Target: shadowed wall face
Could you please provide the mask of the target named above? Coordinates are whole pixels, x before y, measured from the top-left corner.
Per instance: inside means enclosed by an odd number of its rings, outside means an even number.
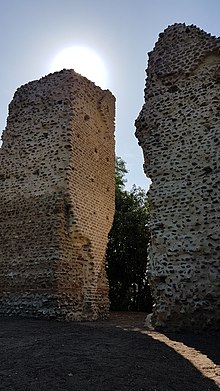
[[[108,284],[106,279],[104,258],[109,230],[112,224],[114,212],[114,127],[115,99],[109,91],[104,91],[85,78],[77,74],[72,70],[65,70],[58,73],[51,74],[37,81],[31,82],[18,89],[9,107],[9,115],[6,128],[3,134],[3,144],[0,150],[0,274],[0,314],[43,317],[52,317],[64,319],[94,319],[107,315],[109,306],[108,295]]]
[[[157,327],[200,329],[204,327],[216,328],[220,327],[220,281],[219,258],[220,251],[219,234],[219,197],[218,192],[220,175],[219,170],[219,148],[220,114],[219,106],[220,92],[220,39],[213,37],[194,26],[186,26],[182,24],[176,24],[164,30],[149,57],[145,94],[145,102],[136,122],[136,135],[143,150],[145,161],[144,170],[152,181],[149,193],[152,237],[148,270],[155,307],[153,319]]]

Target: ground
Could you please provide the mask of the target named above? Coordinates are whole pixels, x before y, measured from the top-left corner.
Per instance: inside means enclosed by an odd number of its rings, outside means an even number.
[[[0,339],[0,391],[114,391],[216,391],[220,389],[220,334],[180,334],[176,333],[164,334],[146,330],[143,326],[146,314],[140,313],[120,313],[114,312],[107,321],[91,322],[63,322],[28,319],[1,318]]]

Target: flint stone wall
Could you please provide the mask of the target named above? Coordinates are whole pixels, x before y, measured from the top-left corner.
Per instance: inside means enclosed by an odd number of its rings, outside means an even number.
[[[108,291],[104,260],[108,234],[112,224],[114,212],[114,109],[115,99],[109,91],[104,91],[85,78],[77,74],[72,70],[65,70],[58,73],[51,74],[37,81],[30,82],[17,90],[9,107],[9,115],[6,128],[3,134],[3,144],[0,150],[0,314],[67,319],[94,319],[107,315],[109,306]]]
[[[168,27],[160,37],[149,57],[145,94],[145,102],[136,122],[136,135],[143,150],[145,162],[144,169],[146,174],[152,181],[149,193],[152,236],[148,269],[152,293],[155,304],[153,319],[154,325],[173,329],[220,328],[220,269],[219,265],[220,253],[219,232],[220,220],[219,197],[219,187],[220,175],[219,171],[220,117],[220,38],[216,38],[192,25],[176,24]]]

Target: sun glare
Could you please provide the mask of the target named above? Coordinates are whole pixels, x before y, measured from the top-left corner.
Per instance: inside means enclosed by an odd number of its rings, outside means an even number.
[[[78,73],[86,77],[102,88],[106,88],[107,82],[107,70],[103,61],[99,55],[92,50],[88,48],[79,46],[74,46],[72,47],[68,47],[64,49],[57,54],[53,60],[50,68],[50,72],[59,71],[63,69],[74,69]]]

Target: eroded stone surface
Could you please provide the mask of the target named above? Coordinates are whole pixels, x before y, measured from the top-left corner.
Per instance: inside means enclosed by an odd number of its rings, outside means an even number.
[[[58,73],[51,74],[37,81],[30,82],[17,90],[9,107],[9,115],[6,128],[3,134],[3,144],[0,150],[0,308],[0,314],[43,317],[52,317],[66,319],[94,319],[107,314],[109,305],[108,296],[108,285],[105,272],[104,259],[108,233],[112,225],[114,210],[114,105],[115,99],[109,91],[104,91],[85,78],[77,74],[72,70],[65,70]]]
[[[220,254],[219,231],[219,184],[220,176],[219,171],[220,95],[220,38],[216,38],[195,27],[176,24],[164,30],[149,57],[145,94],[145,103],[136,122],[136,134],[143,149],[145,161],[144,170],[152,181],[149,193],[152,237],[148,269],[153,297],[155,302],[154,319],[156,326],[167,326],[171,328],[196,328],[211,327],[218,328],[220,324],[220,273],[219,262]]]

